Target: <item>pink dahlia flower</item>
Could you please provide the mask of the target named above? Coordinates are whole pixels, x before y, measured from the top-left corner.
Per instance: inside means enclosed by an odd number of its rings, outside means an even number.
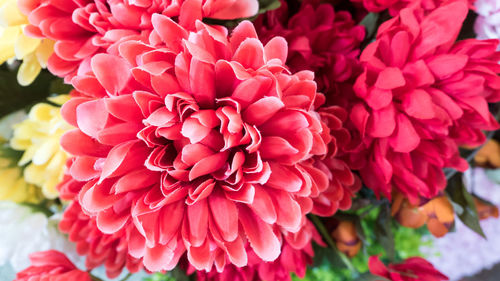
[[[304,1],[298,13],[292,16],[288,16],[288,5],[282,0],[280,8],[262,15],[257,20],[257,30],[264,43],[270,40],[275,36],[282,36],[287,40],[289,49],[286,63],[292,72],[304,70],[312,70],[315,74],[315,79],[318,84],[318,90],[325,93],[334,93],[343,92],[344,83],[349,81],[352,86],[352,78],[359,74],[359,62],[360,44],[365,36],[364,27],[355,23],[349,12],[343,11],[335,12],[333,6],[327,3],[321,4],[314,4],[319,1]]]
[[[380,260],[378,256],[372,256],[369,260],[369,269],[372,274],[383,277],[389,280],[396,281],[417,281],[421,280],[430,281],[442,281],[449,280],[448,278],[436,269],[435,269],[433,265],[424,259],[419,257],[412,257],[407,259],[403,262],[398,264],[392,264],[385,266]]]
[[[318,233],[310,221],[306,220],[303,228],[297,233],[293,234],[289,233],[283,236],[285,239],[282,246],[282,253],[278,259],[272,262],[264,262],[250,249],[248,249],[249,262],[247,266],[240,268],[233,265],[226,266],[223,271],[219,273],[215,269],[208,273],[197,271],[197,281],[256,281],[263,280],[286,281],[291,281],[291,273],[295,274],[300,278],[304,278],[308,264],[311,264],[314,254],[313,249],[311,244],[313,240],[320,245],[324,245]],[[192,267],[190,271],[194,271]]]
[[[179,23],[188,28],[194,28],[195,21],[206,17],[220,19],[233,19],[254,16],[258,10],[258,0],[144,0],[140,1],[124,0],[108,0],[104,1],[82,0],[69,0],[65,1],[51,0],[44,1],[34,0],[18,0],[21,11],[27,15],[30,23],[25,30],[31,36],[39,38],[48,38],[55,41],[55,51],[48,61],[48,68],[52,73],[61,77],[67,77],[67,81],[74,76],[79,68],[84,73],[89,66],[90,60],[94,54],[105,52],[112,44],[132,38],[146,38],[152,28],[151,21],[151,16],[156,13],[178,19]]]
[[[358,169],[365,183],[377,193],[382,193],[389,197],[393,186],[406,195],[413,203],[421,196],[432,198],[445,187],[446,181],[442,168],[449,167],[464,171],[467,167],[467,162],[459,157],[458,145],[476,146],[486,140],[482,130],[495,130],[499,126],[488,110],[488,102],[497,102],[500,98],[500,67],[497,63],[500,58],[500,53],[496,52],[497,41],[466,40],[454,43],[468,11],[465,1],[451,1],[425,16],[421,9],[404,9],[399,16],[384,23],[379,29],[376,41],[368,46],[360,56],[366,70],[358,77],[354,87],[357,98],[350,111],[350,120],[360,134],[361,149],[351,155],[352,167]]]
[[[17,273],[15,281],[49,280],[63,280],[86,281],[93,281],[87,272],[79,270],[63,253],[53,250],[48,250],[50,251],[38,252],[30,254],[31,266],[18,273]]]
[[[128,254],[128,248],[126,234],[127,230],[126,226],[119,231],[111,235],[102,233],[97,227],[96,222],[96,218],[92,218],[85,214],[77,201],[73,201],[66,209],[59,224],[59,229],[64,233],[69,234],[69,240],[75,243],[78,254],[86,256],[86,268],[91,269],[104,265],[106,269],[106,273],[109,278],[114,278],[120,275],[124,266],[132,273],[138,272],[142,267],[142,260],[134,258]]]
[[[322,171],[304,168],[302,164],[316,157],[326,157],[330,143],[335,141],[332,134],[326,130],[319,113],[314,111],[314,102],[318,96],[312,73],[305,71],[291,75],[284,65],[287,53],[286,40],[278,37],[263,45],[258,39],[253,25],[246,20],[236,28],[229,39],[225,28],[208,26],[198,20],[195,31],[189,31],[166,16],[153,14],[150,42],[128,41],[113,49],[116,53],[95,55],[91,60],[89,71],[72,79],[73,86],[87,96],[75,97],[64,105],[62,114],[68,122],[78,128],[62,137],[62,146],[76,157],[69,171],[74,180],[86,182],[78,195],[83,211],[97,217],[97,226],[102,232],[112,234],[122,230],[129,222],[134,224],[128,239],[129,252],[134,257],[143,259],[145,267],[152,271],[171,270],[186,251],[188,260],[196,269],[210,271],[214,264],[219,272],[227,263],[242,267],[248,264],[246,244],[264,261],[275,261],[281,252],[283,231],[294,233],[299,232],[307,215],[313,208],[312,192],[329,187],[327,183],[317,181],[330,178],[317,176]]]

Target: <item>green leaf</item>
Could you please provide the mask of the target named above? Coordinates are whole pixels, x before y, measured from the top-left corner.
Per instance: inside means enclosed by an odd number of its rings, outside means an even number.
[[[64,83],[63,79],[62,79],[56,78],[58,79],[54,79],[50,84],[49,94],[56,94],[58,95],[63,94],[69,94],[70,92],[73,88],[72,86]]]
[[[379,19],[380,15],[377,13],[368,13],[359,24],[365,26],[366,32],[366,37],[364,38],[372,38],[374,35],[376,31],[378,26],[377,23]]]
[[[160,273],[156,273],[146,278],[143,278],[143,281],[191,281],[192,279],[182,270],[178,267],[176,267],[171,271],[164,274]]]
[[[358,278],[354,280],[357,281],[389,281],[391,280],[384,277],[377,276],[370,273],[366,273],[362,275]]]
[[[460,220],[469,228],[483,237],[486,238],[484,233],[479,223],[479,219],[472,195],[467,191],[462,180],[462,173],[458,173],[449,180],[448,185],[446,189],[446,193],[451,201],[463,208],[463,212],[461,214],[457,214]]]
[[[316,228],[321,235],[323,239],[327,242],[328,246],[333,250],[334,254],[340,258],[344,264],[348,269],[354,273],[356,273],[356,270],[352,264],[352,263],[348,257],[342,252],[338,250],[335,243],[330,235],[330,234],[322,222],[318,217],[314,215],[310,215],[309,217],[316,227]]]
[[[18,110],[26,108],[39,102],[44,101],[51,94],[50,87],[53,80],[58,79],[46,71],[42,71],[37,78],[31,85],[24,87],[18,84],[17,79],[17,69],[13,70],[10,70],[4,65],[0,67],[0,118]]]
[[[278,0],[259,0],[259,14],[265,13],[265,12],[280,8],[281,6],[281,2]]]
[[[377,240],[383,247],[385,249],[387,256],[390,261],[394,261],[396,254],[395,247],[395,243],[394,236],[392,230],[392,219],[390,211],[390,207],[389,203],[385,203],[387,204],[382,205],[376,221],[374,229]]]

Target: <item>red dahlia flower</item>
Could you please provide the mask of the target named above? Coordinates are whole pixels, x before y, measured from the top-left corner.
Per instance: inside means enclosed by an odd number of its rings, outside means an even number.
[[[15,281],[47,280],[49,281],[56,280],[88,281],[93,281],[87,272],[79,270],[63,253],[53,250],[48,250],[50,251],[38,252],[30,254],[31,266],[18,273],[17,273]]]
[[[390,280],[397,281],[438,281],[449,280],[448,278],[433,267],[434,266],[424,259],[419,257],[414,257],[406,259],[403,263],[397,264],[391,264],[387,267],[381,262],[378,256],[372,256],[369,260],[369,268],[371,273],[378,276],[384,277]]]
[[[318,1],[304,1],[298,13],[288,18],[288,8],[286,2],[282,0],[280,8],[263,14],[257,19],[258,33],[264,43],[270,40],[275,36],[282,36],[287,40],[289,48],[286,65],[294,72],[304,70],[312,70],[315,74],[315,79],[318,84],[318,90],[326,93],[331,92],[342,92],[342,83],[343,83],[358,75],[359,62],[357,58],[360,52],[360,44],[365,36],[364,26],[356,25],[349,12],[343,11],[335,12],[332,4],[312,4]]]
[[[248,252],[249,261],[247,266],[240,268],[233,265],[227,265],[221,273],[214,270],[208,273],[197,271],[197,281],[253,281],[265,280],[284,281],[292,281],[290,273],[295,273],[299,278],[304,278],[306,271],[307,264],[311,264],[314,254],[311,242],[313,240],[320,245],[324,245],[318,233],[310,221],[306,220],[304,226],[299,232],[294,234],[288,233],[285,237],[282,247],[282,252],[279,258],[272,262],[263,262],[250,248]]]
[[[78,68],[84,73],[89,66],[90,60],[94,54],[103,52],[114,43],[128,39],[142,37],[146,38],[152,28],[151,21],[151,16],[157,13],[178,19],[179,23],[188,28],[194,28],[195,21],[205,17],[220,19],[232,19],[249,17],[255,15],[258,10],[258,0],[144,0],[140,1],[124,0],[102,0],[98,1],[88,0],[69,0],[65,1],[51,0],[42,1],[36,0],[18,0],[21,11],[27,15],[30,23],[25,29],[29,35],[40,38],[48,38],[56,41],[55,52],[48,61],[48,68],[52,73],[61,77],[68,77],[67,81],[75,75]]]
[[[82,211],[78,201],[73,201],[67,208],[59,225],[61,232],[68,234],[70,241],[75,243],[78,254],[86,256],[86,268],[91,269],[104,265],[106,269],[106,273],[109,278],[114,278],[120,275],[124,266],[132,273],[138,272],[142,267],[142,260],[134,258],[128,254],[128,249],[126,233],[131,226],[122,228],[121,230],[111,235],[102,233],[97,227],[95,218],[91,218]]]
[[[394,16],[398,15],[401,10],[405,8],[420,8],[428,12],[434,10],[444,3],[456,0],[350,0],[353,2],[362,4],[365,9],[370,12],[380,12],[384,10],[389,9],[390,15]],[[474,9],[473,4],[476,0],[467,0],[471,9]]]
[[[352,104],[349,118],[359,133],[362,144],[361,149],[351,155],[352,167],[358,169],[365,183],[377,193],[382,193],[389,197],[393,186],[405,194],[413,204],[422,196],[428,198],[433,197],[447,185],[442,169],[448,167],[463,171],[467,168],[467,162],[458,155],[458,145],[476,146],[484,142],[485,137],[481,130],[495,130],[499,126],[488,110],[488,102],[500,101],[500,67],[497,63],[500,58],[500,53],[496,52],[497,41],[466,40],[455,43],[462,22],[467,14],[467,5],[461,1],[451,1],[426,16],[418,9],[404,9],[399,16],[384,23],[379,29],[376,41],[368,46],[360,57],[366,69],[358,78],[354,86],[357,98]]]
[[[69,170],[73,179],[86,182],[79,194],[79,200],[84,211],[96,217],[97,226],[102,232],[112,234],[120,231],[131,222],[135,225],[129,233],[128,246],[130,254],[137,258],[144,257],[144,266],[151,271],[170,270],[175,266],[183,253],[187,251],[188,260],[196,269],[210,271],[214,265],[219,272],[229,263],[241,267],[248,264],[246,244],[264,261],[273,261],[278,258],[283,244],[282,232],[296,233],[301,230],[305,217],[313,208],[313,195],[319,196],[319,191],[332,189],[328,181],[337,174],[322,176],[322,169],[310,169],[309,161],[327,157],[328,147],[334,146],[334,135],[321,120],[321,115],[314,111],[314,102],[318,96],[312,72],[289,73],[284,64],[287,51],[286,41],[278,36],[263,46],[250,22],[243,22],[234,31],[228,41],[226,28],[209,26],[197,21],[196,30],[190,32],[166,16],[152,15],[153,30],[149,43],[128,40],[112,50],[118,53],[96,55],[91,60],[89,72],[76,76],[71,83],[86,96],[75,97],[64,105],[62,112],[67,122],[79,128],[67,133],[62,140],[62,146],[76,157]],[[354,183],[353,177],[342,170],[339,183]],[[337,200],[342,200],[350,192],[341,192]],[[325,202],[328,210],[337,204]]]

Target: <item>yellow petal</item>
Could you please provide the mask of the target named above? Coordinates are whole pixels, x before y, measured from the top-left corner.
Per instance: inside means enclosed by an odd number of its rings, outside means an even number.
[[[21,60],[25,58],[27,56],[35,52],[35,51],[40,44],[41,40],[37,38],[33,38],[25,35],[26,34],[20,33],[16,41],[15,48],[15,52],[17,59]],[[33,54],[34,60],[37,57]]]
[[[54,97],[50,97],[47,99],[53,103],[60,105],[64,104],[66,102],[70,99],[70,96],[68,95],[59,95]]]
[[[9,0],[11,1],[2,1],[0,8],[0,25],[5,26],[3,27],[12,26],[27,24],[28,22],[26,16],[23,15],[20,11],[17,5],[17,1],[13,0]]]
[[[40,72],[41,71],[41,67],[39,63],[34,54],[30,54],[24,58],[24,60],[19,69],[17,77],[19,84],[23,86],[26,86],[32,83],[36,78]]]
[[[54,50],[54,41],[47,39],[43,39],[37,49],[35,53],[39,63],[40,64],[42,68],[46,68],[49,57],[51,56]]]
[[[14,48],[17,38],[21,31],[19,28],[13,27],[15,28],[0,28],[0,64],[2,64],[6,61],[14,57],[15,57],[15,53]]]

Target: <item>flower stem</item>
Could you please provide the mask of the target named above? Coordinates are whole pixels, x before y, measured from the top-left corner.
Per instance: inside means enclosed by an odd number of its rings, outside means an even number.
[[[309,217],[316,227],[318,231],[319,231],[323,238],[329,246],[331,248],[334,250],[341,260],[353,275],[356,276],[359,274],[353,265],[348,257],[342,252],[338,250],[335,243],[324,225],[318,217],[314,215],[310,215]]]
[[[128,273],[126,277],[125,275],[125,278],[120,281],[125,281],[129,279],[132,275],[132,273]]]

